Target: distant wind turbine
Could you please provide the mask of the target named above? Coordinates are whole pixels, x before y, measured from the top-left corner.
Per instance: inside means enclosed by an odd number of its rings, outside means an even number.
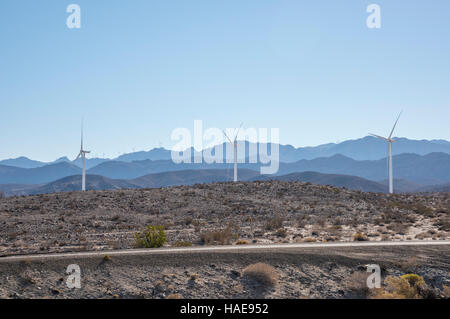
[[[369,133],[371,135],[377,138],[387,141],[388,145],[388,149],[389,167],[389,193],[393,194],[393,175],[392,154],[392,143],[396,140],[392,139],[392,135],[399,119],[403,111],[401,111],[397,118],[393,127],[390,133],[389,137],[386,138],[381,136]]]
[[[78,160],[81,156],[82,158],[83,165],[82,172],[82,191],[85,191],[86,189],[86,154],[89,154],[90,152],[83,149],[83,123],[82,121],[81,132],[81,146],[80,151],[77,157],[74,161]]]
[[[237,168],[237,139],[239,132],[242,127],[243,123],[242,122],[237,132],[234,136],[233,140],[231,140],[225,132],[224,130],[223,133],[225,136],[233,146],[234,152],[234,182],[236,182],[238,181]]]

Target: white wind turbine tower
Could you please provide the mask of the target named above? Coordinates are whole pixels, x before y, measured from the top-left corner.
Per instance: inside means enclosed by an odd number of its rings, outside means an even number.
[[[386,138],[381,136],[369,133],[371,135],[380,139],[387,141],[388,145],[388,150],[389,170],[389,193],[393,194],[393,178],[392,157],[392,143],[396,141],[392,139],[392,135],[399,119],[402,113],[402,111],[401,111],[397,118],[397,119],[390,133],[389,137]]]
[[[232,141],[225,132],[224,130],[223,133],[225,136],[233,146],[234,154],[234,182],[236,182],[238,181],[237,170],[237,139],[239,132],[242,127],[242,122],[237,132],[234,136],[234,138]]]
[[[86,154],[89,154],[90,152],[83,149],[83,124],[82,122],[81,131],[81,146],[80,151],[77,157],[74,161],[78,160],[81,156],[82,158],[83,165],[82,170],[82,191],[85,191],[86,189]]]

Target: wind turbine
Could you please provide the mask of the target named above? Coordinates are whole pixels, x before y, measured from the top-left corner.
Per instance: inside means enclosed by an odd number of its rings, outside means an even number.
[[[238,181],[237,168],[237,139],[239,132],[242,127],[243,123],[242,122],[237,132],[234,136],[234,138],[232,141],[225,132],[224,130],[223,133],[225,136],[233,146],[234,154],[234,182],[236,182]]]
[[[86,189],[86,154],[89,154],[90,152],[83,149],[83,123],[82,121],[81,132],[81,146],[80,151],[77,157],[74,161],[74,162],[80,158],[81,156],[82,158],[83,165],[82,170],[82,191],[85,191]]]
[[[389,193],[393,194],[393,177],[392,156],[392,143],[396,140],[392,139],[392,135],[399,119],[403,111],[401,111],[397,118],[393,127],[390,133],[389,137],[386,138],[381,136],[369,133],[371,135],[377,138],[384,140],[388,143],[388,148],[389,168]]]

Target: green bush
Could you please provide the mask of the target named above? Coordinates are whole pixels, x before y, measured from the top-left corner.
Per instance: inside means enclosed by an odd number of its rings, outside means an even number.
[[[136,233],[136,246],[140,248],[158,248],[163,246],[167,239],[163,226],[153,226],[149,225],[145,231],[142,234]]]

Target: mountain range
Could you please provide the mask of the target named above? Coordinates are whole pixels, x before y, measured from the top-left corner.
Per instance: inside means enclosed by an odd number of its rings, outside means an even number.
[[[278,174],[267,176],[260,175],[260,167],[267,164],[249,163],[249,158],[254,157],[264,145],[247,142],[239,142],[239,174],[239,180],[273,179],[290,180],[299,180],[375,192],[384,192],[387,184],[387,172],[386,143],[370,136],[355,140],[351,140],[336,144],[332,143],[313,147],[295,148],[290,145],[278,145],[280,158]],[[184,163],[176,164],[171,159],[171,151],[161,148],[156,148],[149,151],[136,152],[122,155],[115,159],[92,158],[87,161],[88,177],[88,189],[145,188],[227,181],[232,179],[233,169],[230,157],[232,153],[227,151],[228,144],[222,144],[223,158],[227,163],[200,164]],[[397,137],[394,149],[393,166],[396,190],[402,192],[426,191],[432,189],[439,191],[447,191],[450,184],[450,142],[442,140],[411,140]],[[49,163],[40,162],[23,157],[0,161],[0,191],[11,194],[24,194],[79,190],[77,178],[81,173],[81,159],[72,163],[66,156]],[[195,153],[191,147],[191,160]],[[269,145],[269,154],[273,145]]]
[[[228,170],[206,169],[204,170],[187,170],[150,174],[131,180],[112,179],[97,175],[87,175],[87,190],[141,189],[142,188],[157,188],[184,185],[188,185],[221,182],[229,182],[233,180]],[[362,178],[354,176],[334,174],[325,174],[314,172],[304,172],[278,176],[259,175],[257,171],[243,169],[239,171],[241,181],[265,181],[269,180],[309,182],[315,184],[328,185],[367,192],[384,193],[388,190],[387,185]],[[0,190],[7,196],[15,196],[65,192],[80,191],[81,175],[76,175],[63,178],[45,185],[0,185]],[[419,187],[415,189],[411,189],[411,185],[407,184],[406,190],[402,188],[404,184],[399,180],[395,180],[396,192],[423,192],[450,191],[450,184],[426,187]]]
[[[291,145],[279,145],[280,162],[289,163],[296,162],[303,159],[309,160],[321,157],[328,157],[339,154],[357,160],[378,160],[386,157],[386,143],[376,138],[367,135],[366,137],[353,140],[349,140],[339,143],[330,143],[312,147],[302,147],[296,148]],[[393,148],[393,155],[397,155],[405,153],[412,153],[420,155],[424,155],[435,152],[438,152],[450,154],[450,142],[443,140],[413,140],[405,138],[395,138],[396,142]],[[155,148],[148,151],[142,151],[124,154],[114,159],[98,158],[87,159],[86,164],[88,169],[92,168],[102,163],[111,161],[126,162],[142,161],[146,160],[157,161],[171,160],[171,151],[163,148]],[[23,168],[36,168],[61,162],[71,162],[68,157],[62,157],[52,162],[42,162],[22,157],[12,159],[8,159],[0,161],[0,165],[13,166]],[[260,145],[248,142],[240,141],[239,146],[246,150],[239,156],[240,160],[255,155],[251,150],[255,149],[258,150]],[[82,165],[81,159],[71,163],[79,167]],[[229,144],[222,144],[223,154],[226,154],[226,148]],[[227,153],[230,160],[231,158],[231,153]],[[191,154],[195,150],[191,147]],[[227,155],[224,155],[225,160]]]
[[[308,171],[313,171],[318,173],[356,176],[377,182],[385,180],[387,176],[387,159],[358,161],[341,155],[335,155],[330,157],[318,158],[311,160],[302,160],[292,163],[279,163],[279,170],[277,176]],[[408,181],[412,187],[444,184],[450,182],[450,154],[442,153],[433,153],[422,156],[415,154],[401,154],[393,157],[394,178]],[[161,160],[155,161],[145,160],[132,162],[109,161],[100,164],[88,170],[88,174],[101,176],[112,179],[135,179],[144,175],[175,171],[215,169],[226,170],[231,177],[232,173],[232,164],[192,164],[186,163],[176,164],[169,160]],[[0,165],[0,184],[46,184],[65,177],[81,174],[81,169],[72,163],[66,162],[59,162],[41,167],[28,169],[4,165]],[[246,169],[260,172],[260,164],[243,163],[238,165],[239,171]]]

